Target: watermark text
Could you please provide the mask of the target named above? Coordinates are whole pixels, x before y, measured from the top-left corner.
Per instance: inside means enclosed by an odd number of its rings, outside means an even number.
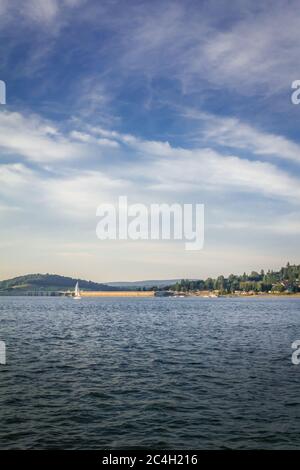
[[[6,85],[4,81],[0,80],[0,105],[5,105],[6,103]]]
[[[96,230],[97,237],[102,240],[185,240],[185,249],[189,251],[202,250],[204,243],[204,204],[181,204],[177,203],[169,204],[151,204],[147,205],[139,203],[135,204],[128,204],[127,196],[120,196],[118,200],[118,205],[108,203],[99,205],[96,212],[97,217],[100,217]]]
[[[4,341],[0,341],[0,365],[5,365],[6,363],[6,345]]]
[[[295,365],[299,365],[300,363],[300,340],[297,340],[293,342],[291,346],[293,350],[294,348],[295,350],[292,354],[292,363]]]

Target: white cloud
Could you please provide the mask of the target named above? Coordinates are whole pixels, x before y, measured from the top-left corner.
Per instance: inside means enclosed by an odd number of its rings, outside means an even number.
[[[94,216],[96,208],[101,202],[116,202],[119,195],[126,194],[136,201],[163,200],[173,194],[180,202],[187,194],[197,199],[204,197],[209,200],[217,194],[227,194],[248,193],[247,198],[253,195],[262,199],[274,199],[297,205],[300,201],[300,185],[299,179],[269,162],[255,161],[233,155],[225,155],[210,148],[189,149],[172,147],[168,142],[152,141],[143,140],[134,136],[100,128],[73,130],[66,136],[50,122],[43,120],[37,116],[30,116],[6,112],[0,113],[0,148],[10,155],[14,162],[21,159],[22,163],[0,164],[0,175],[1,193],[13,207],[21,207],[25,204],[27,210],[35,211],[41,201],[45,211],[49,210],[52,216],[65,214],[69,220],[86,220]],[[99,159],[86,160],[84,166],[74,165],[73,160],[79,157],[87,158],[97,147],[105,149],[111,146],[116,154],[118,160],[103,158],[103,165]],[[35,169],[27,167],[26,160],[35,164]],[[245,140],[245,145],[249,144],[247,130]]]
[[[129,192],[129,183],[122,179],[108,175],[99,171],[68,172],[59,176],[54,176],[50,174],[43,174],[28,168],[23,164],[0,164],[0,198],[7,200],[6,207],[25,208],[27,212],[31,213],[34,221],[38,223],[44,220],[42,216],[46,215],[50,223],[56,218],[67,217],[69,221],[91,220],[95,217],[96,209],[100,203],[116,200],[116,195]]]
[[[78,131],[75,130],[70,133],[71,138],[82,142],[87,143],[93,144],[101,146],[115,148],[119,148],[119,143],[116,141],[111,139],[105,138],[95,138],[93,135]]]
[[[46,23],[51,22],[56,18],[59,12],[59,4],[57,0],[30,0],[24,4],[24,2],[20,7],[20,12],[34,22],[42,23]]]
[[[84,4],[87,0],[26,0],[26,2],[21,2],[18,0],[0,0],[0,13],[9,15],[11,20],[17,17],[19,21],[22,20],[29,23],[43,26],[52,25],[61,21],[69,11],[79,6]]]
[[[2,195],[8,196],[12,196],[17,195],[17,199],[20,198],[18,203],[22,204],[22,200],[21,196],[22,192],[26,193],[28,196],[28,190],[30,187],[33,180],[35,180],[33,172],[22,164],[18,163],[13,164],[4,164],[0,165],[0,190]]]
[[[200,148],[192,150],[172,147],[168,142],[145,141],[134,137],[98,129],[94,131],[113,136],[145,157],[141,163],[137,157],[133,165],[126,166],[121,170],[130,178],[134,176],[138,178],[145,175],[145,165],[147,165],[146,176],[149,182],[149,187],[156,188],[161,190],[176,191],[180,189],[187,192],[202,188],[217,191],[247,191],[262,195],[287,199],[296,203],[300,203],[300,193],[299,178],[290,175],[269,162],[254,161],[234,155],[224,155],[211,149]],[[236,142],[236,147],[244,148],[258,154],[272,154],[293,159],[297,157],[298,146],[280,137],[261,133],[248,126],[235,126],[230,119],[224,121],[230,131],[226,133],[220,129],[220,140],[225,136],[228,141]],[[235,139],[230,137],[229,132],[235,134]],[[257,136],[257,144],[251,141]],[[214,130],[214,124],[209,128]],[[217,131],[215,137],[219,137]]]
[[[290,86],[293,77],[298,75],[297,65],[298,44],[300,39],[299,22],[300,9],[298,1],[272,3],[266,2],[265,7],[242,17],[239,21],[226,31],[217,32],[204,43],[201,51],[203,63],[209,63],[208,77],[216,83],[221,79],[223,84],[230,88],[239,87],[238,91],[242,94],[251,92],[250,88],[255,91],[257,87],[262,87],[271,93]],[[195,61],[195,65],[190,64],[190,72],[199,72],[199,62]]]
[[[60,179],[58,178],[48,180],[45,192],[45,200],[47,204],[53,211],[67,216],[72,219],[78,220],[82,219],[95,220],[96,209],[100,203],[111,202],[116,198],[116,195],[128,191],[129,184],[125,181],[112,175],[106,174],[99,171],[82,171],[84,172],[67,175]]]
[[[183,112],[184,116],[193,119],[198,119],[201,123],[201,128],[199,134],[199,139],[203,144],[203,141],[212,145],[220,145],[232,148],[245,150],[249,153],[262,156],[279,158],[289,160],[300,163],[300,145],[290,140],[283,136],[261,131],[250,125],[241,121],[237,118],[225,117],[220,117],[207,113],[199,112],[190,109]]]
[[[8,154],[21,156],[31,161],[42,163],[52,162],[58,160],[63,160],[77,157],[82,155],[82,148],[79,144],[65,138],[51,125],[37,116],[29,116],[16,112],[4,111],[0,113],[0,149]]]
[[[298,179],[289,175],[285,172],[268,163],[255,161],[239,158],[235,156],[224,156],[209,149],[205,150],[187,150],[173,149],[171,159],[167,159],[163,158],[155,162],[147,171],[148,178],[151,174],[154,182],[156,182],[153,187],[168,190],[175,191],[179,188],[186,191],[192,191],[205,189],[209,189],[216,192],[223,191],[239,191],[280,198],[288,199],[296,203],[300,202],[300,183]]]

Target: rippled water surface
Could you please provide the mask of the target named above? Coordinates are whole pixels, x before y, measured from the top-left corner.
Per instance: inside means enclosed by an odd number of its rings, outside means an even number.
[[[64,298],[52,298],[0,297],[0,339],[7,343],[7,366],[0,365],[0,449],[49,448],[73,449],[186,448],[200,449],[221,448],[300,448],[300,367],[291,363],[291,343],[300,337],[300,299],[84,299],[80,301]]]

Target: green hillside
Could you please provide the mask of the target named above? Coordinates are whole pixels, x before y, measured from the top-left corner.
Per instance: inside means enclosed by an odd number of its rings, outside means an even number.
[[[78,279],[52,274],[30,274],[11,279],[0,281],[0,295],[6,294],[19,295],[28,292],[55,292],[73,290]],[[80,289],[88,291],[115,291],[119,290],[118,288],[99,283],[79,279]]]

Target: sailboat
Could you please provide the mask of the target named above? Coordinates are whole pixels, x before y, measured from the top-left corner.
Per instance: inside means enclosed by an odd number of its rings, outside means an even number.
[[[79,286],[78,280],[75,286],[75,290],[73,298],[76,299],[81,299],[80,291]]]

